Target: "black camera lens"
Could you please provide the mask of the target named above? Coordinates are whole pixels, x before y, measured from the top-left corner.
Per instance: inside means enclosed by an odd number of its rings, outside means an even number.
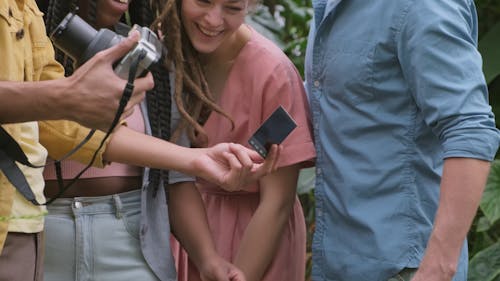
[[[126,35],[123,36],[103,27],[99,32],[74,13],[69,13],[55,29],[50,36],[55,46],[61,50],[73,60],[75,69],[79,67],[99,52],[115,45],[124,39]],[[141,37],[135,46],[123,57],[118,61],[114,62],[113,67],[116,74],[123,79],[127,79],[131,75],[140,76],[147,71],[150,66],[160,60],[162,53],[162,43],[157,37],[155,33],[148,28],[135,25],[131,29],[139,32]],[[126,31],[122,27],[121,31],[125,34],[129,29],[128,27]],[[134,65],[134,69],[130,67]],[[135,71],[132,74],[131,70]]]
[[[120,42],[122,37],[108,29],[104,29],[96,30],[82,19],[74,13],[69,13],[50,35],[50,37],[56,47],[60,49],[74,60],[75,68],[83,64],[99,51],[106,49]]]

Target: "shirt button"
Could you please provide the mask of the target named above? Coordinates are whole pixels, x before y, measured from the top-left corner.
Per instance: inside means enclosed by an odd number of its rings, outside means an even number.
[[[316,171],[317,175],[321,175],[322,173],[322,172],[321,168],[316,168]]]
[[[16,34],[16,39],[19,40],[23,38],[24,36],[24,29],[21,29],[17,31]]]
[[[314,81],[314,86],[317,87],[321,86],[320,85],[320,82],[317,80]]]
[[[76,202],[73,202],[74,208],[78,209],[82,207],[82,203],[78,201],[74,201]]]

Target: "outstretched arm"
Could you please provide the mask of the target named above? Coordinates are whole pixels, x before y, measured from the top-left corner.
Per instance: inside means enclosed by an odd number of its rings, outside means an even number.
[[[467,158],[447,158],[444,163],[439,206],[437,212],[433,229],[427,246],[425,255],[417,272],[411,281],[451,281],[455,273],[461,249],[473,219],[476,213],[486,182],[490,166],[490,162]]]
[[[124,126],[119,126],[112,135],[103,156],[105,161],[124,163],[137,166],[148,167],[169,170],[176,170],[188,174],[200,177],[219,185],[239,188],[273,171],[279,152],[278,147],[274,147],[265,161],[254,151],[237,144],[222,143],[210,148],[190,148],[182,147],[166,141],[134,131]]]

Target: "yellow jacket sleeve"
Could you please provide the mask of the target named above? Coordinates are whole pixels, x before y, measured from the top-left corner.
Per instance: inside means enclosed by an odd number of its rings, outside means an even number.
[[[75,122],[63,120],[58,120],[56,121],[39,121],[40,138],[40,142],[48,151],[50,157],[58,160],[79,144],[87,136],[91,129],[82,126]],[[89,141],[85,144],[68,159],[70,159],[78,161],[84,164],[88,164],[106,134],[102,131],[96,130],[96,131]],[[109,138],[97,154],[96,159],[92,165],[96,167],[104,167],[106,164],[103,159],[103,154],[109,141]]]

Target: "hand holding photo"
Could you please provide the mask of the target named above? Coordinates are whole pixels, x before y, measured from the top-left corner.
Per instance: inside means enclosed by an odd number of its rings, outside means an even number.
[[[251,146],[264,158],[266,157],[270,148],[272,144],[280,144],[297,126],[296,122],[292,118],[285,109],[280,105],[264,122],[257,130],[248,141]]]

